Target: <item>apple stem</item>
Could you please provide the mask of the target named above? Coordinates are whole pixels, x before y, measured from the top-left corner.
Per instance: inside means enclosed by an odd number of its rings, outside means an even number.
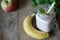
[[[55,2],[53,2],[49,9],[48,8],[47,14],[50,13],[50,12],[54,6],[55,4]]]

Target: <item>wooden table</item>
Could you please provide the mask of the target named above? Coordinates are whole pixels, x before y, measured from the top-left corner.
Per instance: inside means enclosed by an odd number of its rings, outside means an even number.
[[[36,12],[36,11],[38,7],[34,9],[31,7],[32,2],[31,4],[31,2],[33,1],[29,0],[16,0],[18,1],[18,5],[16,6],[18,6],[16,10],[10,13],[6,13],[1,9],[1,5],[0,8],[0,40],[38,40],[33,38],[32,38],[25,33],[23,29],[23,23],[24,19],[27,15],[31,15],[33,13],[31,12]],[[55,32],[57,33],[53,36],[45,40],[60,40],[60,31],[57,31],[59,32]],[[0,1],[1,3],[1,0]]]

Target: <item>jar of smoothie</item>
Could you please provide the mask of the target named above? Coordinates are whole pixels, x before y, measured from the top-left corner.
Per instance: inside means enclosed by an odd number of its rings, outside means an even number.
[[[56,16],[56,15],[53,9],[52,9],[50,13],[46,14],[48,13],[46,13],[49,7],[50,6],[46,7],[48,6],[40,6],[40,8],[39,8],[37,13],[36,16],[36,24],[38,29],[45,32],[50,32],[52,29],[54,25],[53,21],[55,20]]]

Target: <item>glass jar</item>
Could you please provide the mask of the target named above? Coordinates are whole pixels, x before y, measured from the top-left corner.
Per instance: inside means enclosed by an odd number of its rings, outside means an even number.
[[[37,14],[36,15],[36,22],[37,28],[41,30],[42,31],[46,32],[50,32],[52,29],[54,25],[53,21],[55,20],[56,16],[56,15],[53,9],[51,10],[50,15],[47,15],[45,14],[48,9],[49,7],[48,5],[48,8],[45,6],[41,6],[39,9],[42,8],[43,8],[45,9],[45,13],[42,13],[38,10]]]

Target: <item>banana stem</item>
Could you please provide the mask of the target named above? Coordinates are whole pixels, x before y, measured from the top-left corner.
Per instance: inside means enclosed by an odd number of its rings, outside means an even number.
[[[47,14],[50,13],[50,12],[56,3],[54,1],[48,10],[47,13]]]

